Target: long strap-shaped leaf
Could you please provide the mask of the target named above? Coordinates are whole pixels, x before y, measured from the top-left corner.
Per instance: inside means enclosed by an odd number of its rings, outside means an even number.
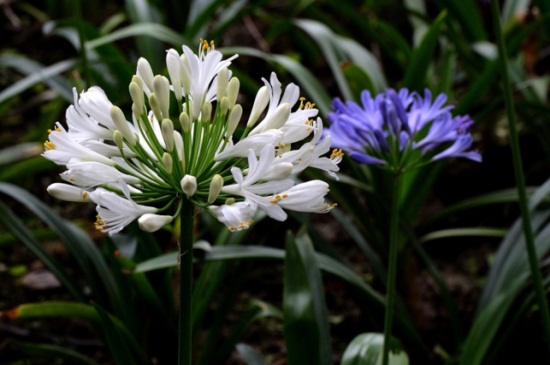
[[[370,310],[381,314],[385,303],[385,299],[352,270],[343,264],[332,258],[319,253],[315,253],[316,263],[320,269],[340,279],[357,290],[360,295],[367,300]],[[234,246],[218,247],[216,246],[203,257],[205,261],[231,260],[248,259],[273,259],[282,260],[285,256],[285,250],[275,248],[258,246]],[[139,263],[135,268],[134,272],[145,272],[158,269],[177,266],[177,253],[173,252]],[[417,348],[425,348],[425,344],[415,329],[408,317],[398,312],[395,319],[396,326],[414,342]]]
[[[0,183],[0,192],[5,194],[20,202],[35,214],[51,228],[64,243],[73,255],[82,270],[94,292],[97,301],[103,304],[109,301],[117,313],[124,313],[124,306],[118,289],[110,271],[101,253],[89,236],[72,224],[60,217],[55,213],[46,205],[25,190],[14,185],[5,183]],[[105,299],[105,291],[107,295]]]
[[[62,264],[57,261],[54,257],[50,255],[34,237],[32,233],[23,223],[20,219],[18,219],[10,208],[0,201],[0,210],[3,214],[0,214],[0,220],[11,233],[25,245],[28,249],[34,253],[37,257],[58,279],[63,285],[73,296],[77,301],[85,302],[86,298],[74,280],[65,270]]]
[[[291,234],[287,234],[284,276],[284,294],[283,298],[284,330],[289,365],[327,365],[332,364],[329,326],[323,286],[320,273],[317,265],[312,243],[309,238],[303,232],[295,239]]]

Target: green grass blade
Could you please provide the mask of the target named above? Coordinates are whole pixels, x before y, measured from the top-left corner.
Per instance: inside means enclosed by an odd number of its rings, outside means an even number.
[[[130,21],[136,25],[145,23],[158,24],[160,19],[158,12],[147,0],[128,0],[124,2]],[[140,56],[146,58],[152,66],[153,70],[159,70],[163,68],[164,54],[162,44],[155,39],[149,36],[138,36],[136,39],[137,46]]]
[[[231,328],[231,332],[229,333],[222,346],[216,349],[216,356],[211,363],[216,364],[222,364],[226,358],[227,359],[238,343],[246,334],[251,325],[257,321],[266,318],[272,317],[282,319],[283,315],[280,310],[264,302],[256,300],[251,303],[251,304],[249,309],[241,315],[239,321]]]
[[[86,302],[87,300],[75,281],[65,270],[62,264],[49,254],[33,236],[32,232],[26,228],[22,221],[15,216],[11,209],[0,201],[0,211],[3,211],[0,215],[0,222],[30,250],[59,280],[62,284],[71,294],[75,299],[82,302]]]
[[[86,47],[89,49],[93,49],[119,40],[131,37],[145,36],[153,38],[153,39],[167,43],[175,47],[180,47],[184,42],[183,37],[169,28],[159,24],[151,23],[137,23],[115,31],[110,34],[91,40],[86,43]]]
[[[429,66],[433,59],[433,55],[440,35],[440,29],[447,15],[447,11],[442,11],[424,36],[419,46],[413,53],[403,81],[403,86],[412,90],[421,91],[424,87],[427,73]]]
[[[369,51],[356,41],[353,39],[335,35],[336,43],[343,53],[348,56],[352,63],[356,65],[364,71],[372,81],[374,85],[373,93],[378,93],[384,91],[388,86],[381,65],[375,56]]]
[[[106,344],[110,351],[113,361],[116,365],[141,364],[146,363],[140,359],[136,359],[131,350],[127,341],[128,341],[119,327],[115,323],[109,313],[100,306],[94,304],[93,308],[95,308],[100,326],[101,326]]]
[[[80,365],[99,365],[90,358],[84,355],[63,346],[44,344],[40,344],[21,342],[15,342],[16,347],[29,357],[33,358],[50,359],[58,361],[61,359],[71,364]]]
[[[508,230],[502,229],[489,228],[479,227],[461,227],[463,228],[448,229],[444,229],[431,232],[427,234],[420,238],[421,241],[425,243],[425,242],[444,238],[463,237],[494,237],[501,238],[505,236]]]
[[[343,98],[347,100],[352,100],[354,97],[342,71],[340,66],[340,62],[343,57],[341,50],[334,45],[337,40],[335,35],[330,28],[323,24],[313,20],[299,19],[294,21],[294,24],[306,32],[318,45],[320,47],[325,59],[331,70]]]
[[[455,18],[460,24],[466,36],[471,42],[483,40],[487,39],[487,37],[484,24],[479,13],[475,0],[440,0],[441,8],[446,8],[451,16],[447,21],[451,21],[451,18]]]
[[[12,55],[4,55],[0,57],[0,66],[12,68],[21,73],[28,75],[0,92],[0,103],[19,94],[37,84],[43,82],[49,86],[70,103],[73,99],[71,90],[71,86],[64,78],[59,75],[72,69],[77,65],[75,59],[70,59],[58,62],[50,66],[44,66],[35,61],[25,58],[27,57]]]
[[[64,301],[44,301],[39,303],[34,303],[22,304],[11,310],[0,312],[2,317],[6,317],[12,319],[50,318],[61,317],[73,317],[96,321],[97,317],[94,307],[89,304],[79,303]]]
[[[37,156],[43,153],[43,147],[41,143],[35,142],[27,142],[5,148],[0,151],[0,165],[5,165],[20,161],[26,159],[30,157]]]
[[[516,281],[507,283],[507,290],[494,297],[491,301],[477,317],[463,346],[460,358],[459,365],[481,365],[483,360],[487,353],[494,338],[498,331],[507,312],[515,299],[521,285]]]
[[[284,321],[285,325],[284,330],[289,365],[313,364],[326,365],[331,363],[331,351],[327,309],[325,304],[324,291],[320,273],[317,268],[313,247],[309,238],[302,233],[296,239],[288,234],[287,237],[284,276],[284,292],[283,301]]]
[[[53,212],[50,208],[25,190],[16,186],[5,183],[0,183],[0,192],[8,195],[21,203],[34,213],[52,229],[65,244],[76,260],[86,277],[95,295],[97,300],[103,303],[110,302],[113,307],[117,311],[124,312],[124,306],[121,301],[120,294],[109,268],[100,252],[88,235],[72,224],[66,221]],[[107,293],[108,299],[104,298]]]

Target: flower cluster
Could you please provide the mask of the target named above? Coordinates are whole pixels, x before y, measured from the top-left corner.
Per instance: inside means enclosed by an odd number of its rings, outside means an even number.
[[[451,116],[452,106],[444,106],[447,97],[441,93],[432,103],[432,94],[426,89],[423,96],[415,92],[411,93],[406,89],[402,89],[398,92],[390,89],[373,98],[367,90],[361,94],[362,107],[351,101],[343,102],[339,99],[335,99],[332,106],[333,111],[329,114],[330,130],[333,146],[345,150],[358,163],[379,165],[395,172],[409,170],[436,160],[454,157],[463,157],[480,162],[482,156],[476,151],[470,151],[473,141],[469,130],[473,123],[469,116]]]
[[[94,86],[79,95],[74,91],[74,103],[66,111],[67,129],[59,123],[50,132],[43,156],[68,169],[60,176],[71,184],[56,183],[47,188],[51,195],[65,200],[96,203],[98,214],[96,228],[114,235],[137,218],[142,230],[153,232],[168,224],[177,216],[185,200],[212,213],[232,231],[248,228],[257,210],[261,209],[274,219],[285,220],[287,216],[284,210],[324,213],[332,207],[324,201],[329,185],[319,179],[296,184],[292,177],[310,166],[323,170],[334,177],[342,157],[341,151],[335,150],[330,157],[322,157],[330,148],[330,136],[320,141],[323,131],[316,106],[299,97],[299,88],[292,83],[283,90],[275,74],[258,91],[246,125],[238,129],[243,110],[237,102],[240,81],[227,68],[238,55],[225,59],[212,43],[201,40],[198,55],[185,45],[181,55],[174,49],[167,50],[166,61],[169,77],[154,75],[148,60],[138,60],[137,71],[128,87],[133,103],[130,123],[121,109],[111,103],[102,89]],[[243,132],[237,140],[234,135],[237,130]]]

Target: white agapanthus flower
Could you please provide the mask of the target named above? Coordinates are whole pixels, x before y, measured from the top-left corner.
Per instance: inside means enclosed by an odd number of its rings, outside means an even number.
[[[232,75],[228,68],[237,55],[224,59],[211,43],[201,40],[198,54],[184,45],[182,55],[173,49],[168,50],[166,56],[168,76],[155,75],[147,60],[140,58],[129,89],[133,102],[131,115],[126,115],[110,101],[104,91],[98,87],[92,87],[79,95],[74,91],[74,103],[66,111],[67,129],[59,123],[50,132],[43,156],[68,169],[60,175],[68,184],[53,183],[48,190],[53,196],[70,201],[97,203],[97,229],[113,235],[137,219],[142,230],[153,232],[172,222],[178,215],[184,202],[189,202],[209,212],[232,231],[247,229],[253,222],[253,217],[259,208],[276,220],[286,220],[285,210],[324,213],[333,207],[324,201],[329,185],[319,179],[297,184],[293,176],[309,167],[320,168],[335,178],[342,153],[336,149],[329,158],[322,156],[329,151],[330,137],[326,136],[321,142],[322,124],[314,105],[300,98],[298,85],[290,84],[284,89],[274,73],[258,92],[246,125],[237,127],[244,110],[237,102],[239,80]],[[175,99],[178,105],[169,107]]]

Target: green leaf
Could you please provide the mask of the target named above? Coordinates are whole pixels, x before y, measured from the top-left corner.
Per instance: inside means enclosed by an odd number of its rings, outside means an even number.
[[[347,347],[342,357],[341,365],[379,365],[382,361],[382,357],[384,340],[384,336],[379,333],[363,333],[354,338]],[[402,350],[397,340],[394,339],[390,349],[389,365],[409,365],[409,360],[407,354]]]
[[[378,93],[384,91],[388,86],[381,66],[377,59],[373,54],[354,39],[343,37],[344,36],[335,35],[336,39],[336,44],[351,61],[353,65],[355,65],[361,69],[368,77],[372,82],[373,86],[372,93]]]
[[[0,58],[0,66],[12,68],[21,73],[27,76],[0,92],[0,103],[23,92],[33,86],[41,82],[45,83],[63,97],[67,101],[72,102],[73,98],[70,84],[63,78],[58,75],[72,69],[76,66],[76,60],[70,59],[58,62],[50,66],[45,66],[38,63],[23,56],[9,55],[2,55]]]
[[[119,40],[131,37],[144,36],[151,37],[155,40],[165,42],[175,47],[179,47],[184,43],[184,39],[180,35],[169,28],[159,24],[151,23],[138,23],[126,27],[113,32],[110,34],[91,40],[86,43],[86,47],[89,49],[93,49]]]
[[[15,342],[16,347],[29,357],[44,359],[48,358],[55,359],[62,359],[70,364],[97,365],[97,363],[88,357],[75,351],[63,346],[52,345],[48,344],[39,344],[24,342]]]
[[[284,293],[283,300],[284,322],[285,326],[284,331],[289,365],[311,364],[326,365],[331,364],[331,351],[328,315],[325,303],[323,284],[317,266],[312,244],[309,238],[303,232],[295,239],[289,234],[287,235],[284,280]]]
[[[492,298],[492,300],[476,318],[468,336],[465,342],[461,353],[459,365],[480,365],[486,355],[488,349],[489,349],[494,338],[501,325],[504,318],[519,291],[521,283],[518,281],[508,283],[507,290]]]
[[[26,228],[23,222],[17,218],[11,209],[0,201],[0,211],[3,211],[0,215],[0,220],[8,230],[22,242],[58,279],[76,300],[83,302],[88,301],[75,281],[66,271],[63,265],[47,252],[37,240],[33,236],[32,232]]]
[[[160,18],[156,9],[146,0],[127,0],[125,3],[127,12],[130,19],[134,25],[147,23],[154,24],[160,22]],[[163,68],[164,54],[162,44],[152,36],[136,36],[136,41],[139,54],[151,63],[153,70]]]
[[[34,142],[30,142],[26,143],[23,143],[8,147],[0,150],[0,165],[4,165],[9,164],[26,159],[30,157],[37,156],[43,153],[43,147],[40,143]]]
[[[427,73],[429,66],[433,59],[433,55],[439,38],[441,26],[447,15],[447,11],[442,11],[424,36],[419,46],[413,53],[403,81],[403,86],[413,90],[420,91],[424,86]]]
[[[13,319],[27,319],[34,318],[57,317],[73,317],[91,320],[96,320],[97,316],[93,306],[88,304],[62,301],[44,301],[46,302],[22,304],[7,312],[2,312],[2,316]]]
[[[0,192],[8,195],[12,198],[20,202],[35,214],[51,228],[65,244],[76,260],[79,266],[85,275],[97,301],[104,303],[110,302],[113,307],[119,313],[124,313],[124,306],[121,300],[120,294],[109,268],[106,263],[101,253],[88,235],[74,225],[61,218],[56,214],[46,205],[25,190],[14,185],[6,183],[0,183]],[[108,299],[104,297],[107,292]]]
[[[335,46],[336,39],[335,35],[329,27],[317,21],[305,19],[298,19],[293,22],[294,24],[306,32],[318,45],[320,47],[325,59],[329,66],[340,90],[342,97],[347,100],[352,100],[354,97],[342,71],[340,65],[340,61],[343,59],[341,50]]]
[[[251,304],[249,309],[241,315],[239,320],[232,328],[226,339],[224,340],[223,345],[216,349],[216,355],[210,363],[219,364],[223,363],[224,359],[227,359],[237,344],[246,334],[248,330],[255,322],[264,318],[274,317],[282,319],[283,315],[280,310],[262,301],[254,300]]]
[[[353,64],[349,63],[343,63],[341,67],[346,79],[349,86],[352,91],[353,95],[360,95],[363,90],[369,90],[372,94],[376,94],[377,92],[372,80],[370,78],[361,68]]]
[[[116,325],[109,313],[99,306],[94,304],[95,309],[97,314],[99,323],[100,323],[107,347],[109,348],[111,356],[116,365],[141,364],[146,362],[140,359],[136,359],[131,352],[127,342],[127,338],[123,334],[119,326]]]
[[[419,239],[423,242],[444,238],[459,237],[505,237],[507,230],[503,229],[488,228],[474,227],[470,228],[466,227],[462,227],[464,228],[446,229],[440,230],[432,232],[423,236],[423,237]]]
[[[484,24],[478,11],[478,7],[474,2],[474,0],[440,0],[440,8],[444,9],[448,9],[449,14],[459,22],[468,39],[472,42],[487,39],[487,37]],[[447,20],[451,22],[451,19]]]

